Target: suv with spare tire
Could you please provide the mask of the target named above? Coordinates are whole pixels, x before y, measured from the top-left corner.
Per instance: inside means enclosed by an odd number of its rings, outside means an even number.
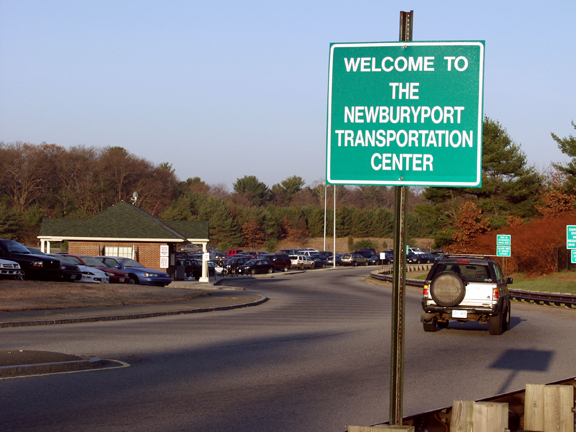
[[[422,309],[421,321],[426,332],[435,332],[437,327],[444,328],[448,327],[450,320],[461,322],[475,321],[488,325],[490,335],[499,335],[510,328],[510,295],[507,285],[513,282],[512,278],[505,278],[499,264],[488,256],[472,255],[447,255],[433,264],[427,276],[423,290]]]

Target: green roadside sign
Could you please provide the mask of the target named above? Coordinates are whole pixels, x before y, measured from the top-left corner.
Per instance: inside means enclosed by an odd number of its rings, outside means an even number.
[[[566,226],[567,232],[566,238],[567,240],[567,249],[576,249],[576,225],[568,225]]]
[[[331,184],[414,186],[481,187],[483,104],[484,41],[454,41],[443,42],[333,43],[330,48],[327,133],[327,182]]]
[[[497,246],[511,246],[511,235],[497,235]]]
[[[497,256],[500,257],[510,257],[511,255],[511,246],[497,246]]]

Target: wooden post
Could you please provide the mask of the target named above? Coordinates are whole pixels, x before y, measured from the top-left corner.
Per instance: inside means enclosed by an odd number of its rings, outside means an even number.
[[[452,407],[450,427],[450,432],[473,432],[473,411],[474,401],[454,401]]]
[[[508,430],[508,403],[486,402],[460,401],[454,401],[452,409],[452,413],[450,427],[450,432],[504,432]]]
[[[549,432],[574,432],[574,427],[574,390],[573,386],[549,385],[550,386],[542,385],[527,384],[525,396],[524,429],[528,431]]]
[[[474,402],[474,407],[473,422],[474,425],[473,432],[505,432],[508,428],[508,403],[486,402]]]
[[[524,429],[528,431],[544,431],[544,389],[545,385],[526,384],[524,411]]]
[[[574,432],[574,412],[572,411],[574,407],[574,390],[573,386],[563,385],[549,385],[544,387],[544,432]]]

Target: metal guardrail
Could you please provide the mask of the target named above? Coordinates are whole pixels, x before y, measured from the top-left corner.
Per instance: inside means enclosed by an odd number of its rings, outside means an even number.
[[[545,305],[571,308],[576,306],[576,296],[567,294],[558,294],[533,292],[518,290],[509,290],[513,300]],[[386,268],[383,273],[372,273],[371,277],[375,279],[387,282],[393,282],[393,277]],[[424,280],[406,279],[406,286],[423,287],[424,284]],[[428,270],[430,266],[415,265],[413,266],[408,266],[407,270],[412,269],[409,271],[423,271]]]

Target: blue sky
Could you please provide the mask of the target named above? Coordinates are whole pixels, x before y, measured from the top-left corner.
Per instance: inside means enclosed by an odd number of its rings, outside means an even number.
[[[0,142],[54,143],[63,146],[121,146],[136,155],[157,163],[170,162],[181,180],[197,176],[210,184],[224,183],[231,190],[236,179],[251,174],[271,186],[295,174],[310,184],[325,177],[327,96],[329,43],[398,41],[399,12],[414,10],[414,40],[482,40],[486,41],[484,113],[501,123],[527,156],[529,162],[542,172],[553,162],[567,162],[550,135],[551,131],[562,137],[576,134],[570,122],[576,119],[576,4],[573,0],[525,1],[323,1],[305,0],[283,1],[142,1],[75,0],[26,1],[0,0]]]

